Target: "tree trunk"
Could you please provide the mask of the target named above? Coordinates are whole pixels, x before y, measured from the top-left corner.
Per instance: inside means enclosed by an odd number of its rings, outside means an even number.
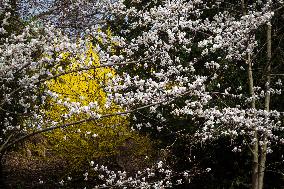
[[[265,105],[265,109],[266,111],[270,111],[270,91],[271,73],[271,58],[272,54],[271,49],[271,25],[272,24],[268,23],[267,28],[267,66],[266,75],[267,73],[266,80],[266,88]],[[260,160],[259,165],[259,176],[258,181],[259,185],[259,189],[263,189],[264,177],[266,163],[267,149],[267,135],[268,134],[264,133],[263,140],[264,144],[261,148]]]
[[[259,142],[258,133],[256,129],[255,128],[254,135],[254,142],[252,145],[252,189],[259,189],[259,144],[258,146]],[[254,89],[253,75],[252,68],[252,64],[250,55],[249,53],[247,57],[248,69],[248,76],[249,92],[251,99],[251,108],[254,109],[256,108],[255,96]],[[241,0],[241,4],[242,12],[243,16],[247,14],[246,11],[246,5],[245,0]]]
[[[259,181],[258,175],[259,177],[258,170],[259,165],[258,156],[259,152],[258,145],[258,134],[256,130],[255,129],[254,136],[255,142],[253,143],[252,148],[252,189],[258,189],[258,179]],[[249,54],[248,56],[248,73],[249,91],[250,95],[252,99],[251,102],[251,108],[255,109],[256,108],[255,103],[255,96],[253,87],[254,87],[253,81],[252,68],[252,64],[251,59]]]

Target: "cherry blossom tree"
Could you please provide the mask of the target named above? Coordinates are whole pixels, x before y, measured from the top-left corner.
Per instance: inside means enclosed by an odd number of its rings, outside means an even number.
[[[64,10],[77,19],[65,20],[67,25],[81,23],[74,29],[81,28],[79,35],[65,35],[59,18],[51,18],[48,25],[41,21],[42,17],[47,14],[47,10],[35,17],[35,21],[23,26],[16,32],[7,29],[14,19],[9,1],[4,1],[1,11],[0,57],[1,95],[0,108],[1,146],[0,151],[1,157],[6,150],[21,141],[36,134],[113,115],[128,115],[142,109],[149,109],[150,115],[164,124],[167,120],[161,110],[165,106],[170,114],[179,117],[188,117],[197,124],[195,136],[197,142],[209,142],[223,136],[229,136],[233,139],[243,138],[242,144],[233,147],[233,151],[241,151],[242,147],[250,148],[252,156],[252,189],[262,189],[265,168],[266,154],[271,152],[270,146],[272,142],[283,144],[283,139],[276,134],[284,128],[280,120],[281,112],[270,108],[271,94],[281,94],[281,88],[271,88],[271,21],[276,11],[281,10],[282,1],[259,1],[253,4],[248,4],[243,1],[236,1],[242,13],[234,12],[234,6],[222,1],[205,1],[199,0],[189,1],[179,0],[151,2],[144,4],[143,8],[139,7],[139,0],[127,4],[123,1],[95,1],[95,6],[84,9],[83,1],[68,2]],[[83,106],[80,102],[72,102],[45,87],[46,82],[68,73],[85,71],[103,67],[112,67],[118,72],[107,85],[102,86],[108,94],[105,107],[114,102],[126,111],[110,114],[102,114],[95,101]],[[267,26],[267,62],[264,85],[255,86],[253,68],[257,63],[255,58],[259,49],[256,33],[263,26]],[[62,123],[44,117],[44,105],[50,98],[66,108],[69,112],[63,115]],[[220,82],[228,78],[224,73],[231,68],[247,79],[247,91],[242,90],[242,86],[230,86],[228,81]],[[100,65],[96,66],[85,64],[85,53],[88,42],[96,42],[95,50],[100,56]],[[113,23],[118,20],[125,26],[108,40],[108,36],[102,29],[109,23]],[[66,124],[64,120],[81,113],[86,114],[88,118]],[[62,54],[67,53],[81,65],[72,67],[72,62],[64,63]],[[72,11],[79,8],[85,11],[80,15],[74,16]],[[220,98],[222,103],[229,99],[235,103],[216,105]],[[136,128],[153,126],[147,123],[138,123]],[[91,15],[94,10],[104,10],[104,16],[99,14]],[[112,51],[113,43],[118,50],[118,55]],[[61,10],[57,7],[51,7],[50,12]],[[65,64],[71,64],[69,69],[63,69]],[[157,127],[157,132],[167,128]],[[264,101],[264,106],[259,105]]]

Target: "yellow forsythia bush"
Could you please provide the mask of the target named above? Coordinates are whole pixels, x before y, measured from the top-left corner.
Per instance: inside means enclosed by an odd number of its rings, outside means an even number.
[[[48,141],[48,147],[54,153],[69,162],[70,167],[70,171],[79,169],[85,162],[96,161],[99,163],[107,163],[111,162],[114,164],[119,165],[123,168],[125,166],[123,162],[130,162],[122,158],[125,158],[124,154],[133,161],[135,158],[140,160],[133,164],[133,169],[139,168],[139,161],[141,165],[141,158],[145,159],[152,152],[151,147],[151,143],[148,138],[130,130],[128,118],[124,116],[112,116],[110,117],[101,119],[72,126],[65,128],[55,130],[44,134]],[[102,86],[115,75],[115,70],[105,67],[81,72],[75,72],[61,76],[48,82],[47,86],[49,90],[60,94],[60,98],[68,98],[70,102],[80,102],[83,106],[95,101],[97,101],[99,106],[99,110],[102,115],[114,113],[123,110],[113,103],[106,106],[106,97],[107,93],[103,90]],[[49,106],[46,111],[46,117],[55,121],[62,121],[62,114],[66,113],[66,108],[51,101]],[[91,62],[95,66],[100,65],[99,55],[95,52],[92,44],[90,44],[84,60],[86,64]],[[82,113],[65,120],[66,123],[87,118],[87,116]],[[63,61],[70,62],[75,66],[74,60],[68,58],[68,53],[60,55],[63,56]],[[67,69],[76,69],[67,67]]]

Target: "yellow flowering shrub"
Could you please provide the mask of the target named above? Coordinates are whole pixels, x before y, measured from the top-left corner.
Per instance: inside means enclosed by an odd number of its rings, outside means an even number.
[[[121,154],[128,154],[131,159],[141,159],[151,155],[151,143],[148,138],[130,130],[127,116],[111,116],[97,120],[83,123],[65,128],[55,130],[44,134],[48,142],[48,147],[53,152],[68,161],[70,165],[70,171],[79,169],[85,162],[96,161],[99,163],[106,163],[111,161],[112,163],[123,167],[120,160]],[[75,72],[64,75],[48,82],[47,86],[49,90],[58,93],[63,102],[66,98],[70,102],[80,102],[82,106],[86,106],[91,102],[97,101],[98,110],[101,115],[114,113],[123,110],[118,106],[113,103],[106,103],[106,98],[107,94],[104,90],[102,86],[107,85],[109,80],[115,75],[115,71],[111,68],[106,67],[102,68],[92,69],[81,72]],[[46,118],[56,121],[62,121],[62,117],[67,111],[64,106],[51,101],[46,113]],[[100,59],[92,44],[90,44],[84,62],[96,66],[100,66]],[[73,121],[77,121],[89,117],[84,113],[80,113],[64,120],[64,122],[68,123]],[[73,67],[67,67],[66,70],[76,69],[76,60],[68,58],[68,53],[61,54],[63,61],[70,62]],[[139,167],[140,165],[133,163],[134,169]],[[127,143],[131,140],[131,146]]]

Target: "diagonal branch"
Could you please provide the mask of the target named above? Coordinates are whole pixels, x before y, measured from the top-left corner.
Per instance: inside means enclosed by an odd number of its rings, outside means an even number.
[[[115,66],[119,66],[133,64],[138,64],[144,61],[151,59],[154,55],[140,60],[134,61],[132,61],[120,63],[103,64],[101,65],[92,67],[88,67],[71,70],[54,75],[51,76],[44,79],[38,81],[32,84],[39,84],[44,82],[50,80],[54,79],[58,77],[72,73],[83,71],[87,71],[88,70],[101,68]],[[25,88],[25,86],[20,86],[22,87],[19,87],[10,93],[9,96],[10,96],[21,90]],[[6,100],[4,98],[0,104],[0,108],[1,107],[5,104]],[[26,88],[26,90],[29,90],[29,88]],[[25,65],[28,66],[28,65],[29,64]]]
[[[103,64],[98,66],[89,67],[85,67],[77,69],[71,70],[54,75],[46,78],[35,83],[36,84],[38,84],[49,80],[54,79],[58,77],[72,73],[83,71],[85,71],[95,69],[114,66],[119,66],[133,64],[137,64],[150,59],[154,56],[151,56],[140,60],[134,61],[132,61],[120,63]]]
[[[163,101],[158,102],[146,105],[130,110],[122,112],[118,112],[110,114],[106,114],[99,117],[93,117],[73,122],[60,125],[56,126],[50,127],[33,132],[23,136],[15,140],[8,144],[5,145],[7,146],[1,145],[3,146],[1,150],[3,151],[11,147],[15,144],[35,135],[46,132],[61,128],[65,128],[72,125],[76,125],[87,122],[97,120],[103,118],[120,115],[126,115],[144,109],[157,105],[166,103],[168,104],[174,101],[179,98],[191,93],[192,92],[188,91],[184,93],[169,100],[168,99]]]
[[[9,135],[5,142],[1,145],[0,149],[0,153],[2,156],[1,152],[4,151],[5,147],[6,149],[5,145],[7,145],[10,140],[13,136],[13,134]]]

